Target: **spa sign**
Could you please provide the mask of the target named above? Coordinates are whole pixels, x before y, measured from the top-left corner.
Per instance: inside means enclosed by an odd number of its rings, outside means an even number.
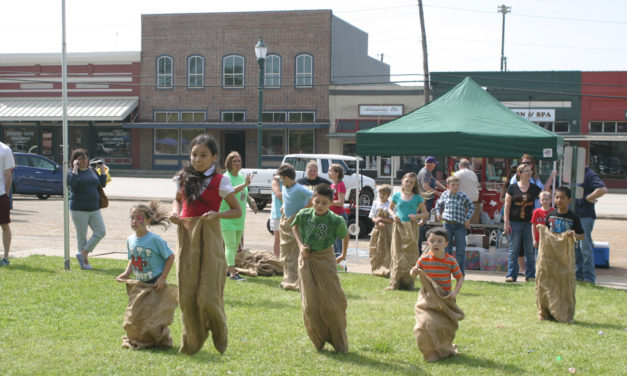
[[[359,105],[359,116],[403,116],[403,105]]]
[[[516,113],[522,117],[530,121],[547,122],[551,122],[555,121],[555,109],[511,109]]]

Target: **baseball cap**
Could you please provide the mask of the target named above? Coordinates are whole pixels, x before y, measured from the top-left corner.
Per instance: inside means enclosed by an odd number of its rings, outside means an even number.
[[[434,163],[438,164],[439,163],[436,158],[432,156],[428,156],[425,160],[425,163]]]

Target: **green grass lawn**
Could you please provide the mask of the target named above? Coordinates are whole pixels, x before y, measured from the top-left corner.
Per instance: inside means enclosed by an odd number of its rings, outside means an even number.
[[[193,356],[177,354],[181,339],[180,309],[177,309],[171,331],[175,346],[169,350],[130,350],[121,348],[122,323],[127,300],[125,287],[113,280],[125,267],[126,261],[94,259],[94,271],[80,271],[74,259],[71,271],[63,271],[63,259],[56,257],[33,256],[11,260],[11,266],[0,268],[0,374],[38,375],[115,374],[159,375],[164,374],[306,375],[339,374],[372,375],[482,375],[509,374],[568,375],[571,367],[580,375],[627,375],[627,292],[618,290],[582,285],[577,286],[575,323],[571,325],[537,321],[533,283],[511,284],[466,281],[457,301],[466,314],[455,339],[461,354],[436,363],[425,363],[415,343],[413,335],[414,312],[418,291],[384,291],[388,280],[367,275],[343,274],[339,277],[348,300],[348,322],[349,354],[342,355],[332,352],[328,344],[322,352],[315,350],[304,329],[299,292],[282,291],[278,286],[281,278],[248,278],[244,284],[227,280],[225,291],[225,307],[229,329],[229,347],[224,355],[219,355],[209,340],[200,352]],[[168,280],[175,284],[174,271]]]

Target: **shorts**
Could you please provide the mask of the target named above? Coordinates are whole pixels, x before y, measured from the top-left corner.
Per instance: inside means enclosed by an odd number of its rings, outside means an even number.
[[[280,218],[270,218],[270,229],[273,231],[279,231],[280,223]]]
[[[10,219],[10,200],[9,195],[5,194],[1,196],[0,197],[0,224],[7,224],[11,222]]]

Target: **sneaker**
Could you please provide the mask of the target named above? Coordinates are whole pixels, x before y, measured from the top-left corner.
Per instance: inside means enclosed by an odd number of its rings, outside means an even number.
[[[10,265],[10,260],[9,262],[8,258],[4,258],[0,259],[0,266],[6,266]]]
[[[93,268],[91,264],[85,264],[82,269],[87,270],[92,270]]]
[[[82,255],[81,253],[78,253],[75,255],[77,259],[81,269],[85,269],[85,267]]]
[[[242,282],[246,280],[238,274],[234,274],[236,275],[233,275],[229,277],[231,280],[238,281],[242,281]]]
[[[506,282],[511,283],[516,281],[511,277],[507,277],[505,281]]]

